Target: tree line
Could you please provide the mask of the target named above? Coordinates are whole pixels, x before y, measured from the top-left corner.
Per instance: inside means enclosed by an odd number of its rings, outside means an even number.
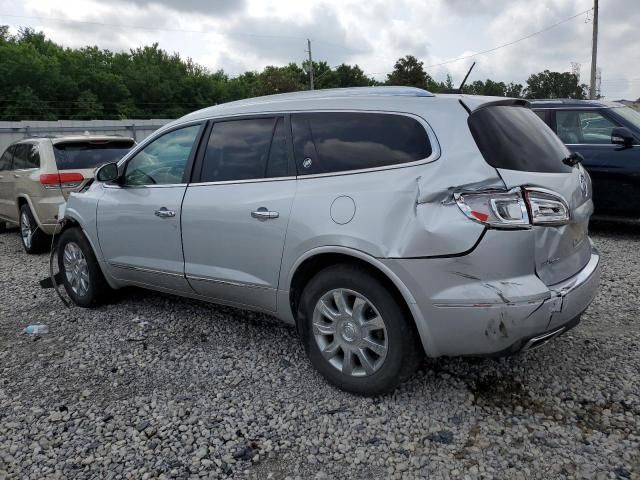
[[[127,52],[114,52],[93,46],[75,49],[63,47],[46,38],[44,34],[28,28],[20,29],[16,35],[11,35],[8,26],[0,26],[0,120],[114,119],[137,118],[175,118],[197,109],[243,98],[309,89],[309,63],[268,66],[260,72],[249,71],[232,78],[222,70],[212,71],[176,53],[168,53],[155,44],[134,49]],[[396,61],[392,71],[383,83],[367,75],[358,65],[342,64],[333,68],[324,61],[313,62],[315,89],[362,86],[393,85],[415,86],[435,93],[456,89],[449,74],[445,81],[437,82],[425,71],[424,64],[411,54]],[[577,77],[570,73],[545,71],[529,76],[525,85],[488,79],[470,82],[462,91],[469,94],[535,98],[586,98],[586,85],[580,84]]]

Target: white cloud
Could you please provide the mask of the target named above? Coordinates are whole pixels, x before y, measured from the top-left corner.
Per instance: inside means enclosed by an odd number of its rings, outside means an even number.
[[[367,72],[382,80],[398,58],[407,54],[414,54],[428,66],[475,53],[525,36],[591,7],[592,0],[401,0],[314,0],[303,2],[288,0],[115,0],[108,3],[98,0],[28,0],[20,6],[6,0],[0,0],[1,13],[60,18],[112,24],[144,26],[153,29],[198,31],[203,33],[137,29],[82,23],[0,17],[0,22],[38,27],[54,40],[68,46],[97,45],[102,48],[127,49],[156,42],[163,48],[193,58],[213,70],[222,68],[234,75],[247,69],[258,70],[269,64],[299,63],[305,58],[306,38],[311,37],[315,60],[325,60],[330,64],[357,63]],[[458,84],[474,60],[478,63],[469,81],[486,78],[524,83],[529,75],[545,69],[569,71],[571,62],[581,62],[582,82],[589,83],[591,27],[583,15],[539,35],[494,52],[431,68],[428,73],[440,80],[449,72]],[[636,0],[619,0],[614,3],[601,1],[599,63],[603,71],[602,92],[608,98],[638,98],[640,94],[640,52],[638,48],[640,15]]]

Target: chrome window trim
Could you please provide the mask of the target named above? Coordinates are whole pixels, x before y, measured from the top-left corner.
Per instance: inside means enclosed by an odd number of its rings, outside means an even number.
[[[597,110],[608,109],[619,108],[621,107],[599,106],[583,106],[571,107],[567,106],[557,107],[537,107],[536,105],[532,105],[530,110],[570,110],[568,111],[577,110]]]
[[[129,189],[152,188],[162,188],[183,187],[187,187],[187,183],[174,184],[142,185],[119,185],[112,183],[103,183],[103,188],[116,189]]]
[[[564,144],[567,146],[573,146],[594,147],[606,147],[610,148],[615,147],[619,148],[622,145],[610,143],[580,143],[578,144]],[[639,147],[640,145],[636,144],[632,144],[634,145],[630,145],[630,147],[635,147]]]
[[[358,174],[397,169],[402,168],[406,168],[431,163],[438,158],[432,159],[430,155],[429,157],[411,162],[381,167],[374,167],[363,169],[340,171],[342,172],[330,172],[307,175],[301,175],[296,178],[299,180],[311,179],[327,177]]]
[[[242,184],[251,183],[277,182],[281,181],[296,180],[297,176],[287,176],[285,177],[275,177],[252,179],[235,180],[231,180],[212,182],[194,182],[187,185],[190,187],[208,186],[215,185]]]
[[[252,183],[270,181],[279,181],[293,179],[299,180],[335,176],[349,175],[411,167],[434,162],[440,158],[441,154],[440,144],[432,127],[426,119],[414,113],[389,110],[347,109],[314,109],[312,110],[299,110],[271,111],[225,115],[218,117],[208,117],[204,119],[214,123],[236,119],[245,119],[282,115],[324,113],[365,113],[398,115],[413,118],[424,128],[431,146],[431,153],[428,157],[410,162],[384,166],[334,172],[329,172],[317,174],[282,177],[249,179],[214,182],[198,182],[190,183],[189,186],[212,185],[242,183]]]

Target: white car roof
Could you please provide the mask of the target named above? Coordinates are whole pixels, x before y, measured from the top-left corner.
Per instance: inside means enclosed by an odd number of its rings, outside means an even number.
[[[379,87],[360,87],[293,92],[245,99],[222,104],[198,110],[172,122],[161,129],[170,128],[175,125],[202,119],[247,114],[323,110],[371,110],[405,112],[410,113],[423,110],[425,106],[431,107],[435,110],[443,108],[447,105],[451,108],[460,108],[458,101],[462,100],[472,111],[484,104],[496,101],[514,100],[503,97],[494,97],[457,94],[434,94],[425,90],[413,87],[381,86]]]

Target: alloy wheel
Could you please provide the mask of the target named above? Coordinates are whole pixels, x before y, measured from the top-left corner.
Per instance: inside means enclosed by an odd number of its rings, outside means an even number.
[[[346,289],[334,289],[323,295],[316,304],[313,315],[313,335],[323,357],[336,369],[349,376],[361,377],[371,375],[381,368],[385,360],[388,350],[388,338],[384,320],[373,304],[364,296],[354,291]]]
[[[80,247],[74,242],[70,242],[65,245],[63,253],[63,258],[64,272],[66,279],[74,293],[79,296],[84,296],[88,293],[90,281],[89,276],[89,271],[87,261]]]
[[[28,249],[30,249],[32,245],[33,232],[30,221],[29,217],[26,212],[22,212],[20,219],[20,235],[24,245]]]

